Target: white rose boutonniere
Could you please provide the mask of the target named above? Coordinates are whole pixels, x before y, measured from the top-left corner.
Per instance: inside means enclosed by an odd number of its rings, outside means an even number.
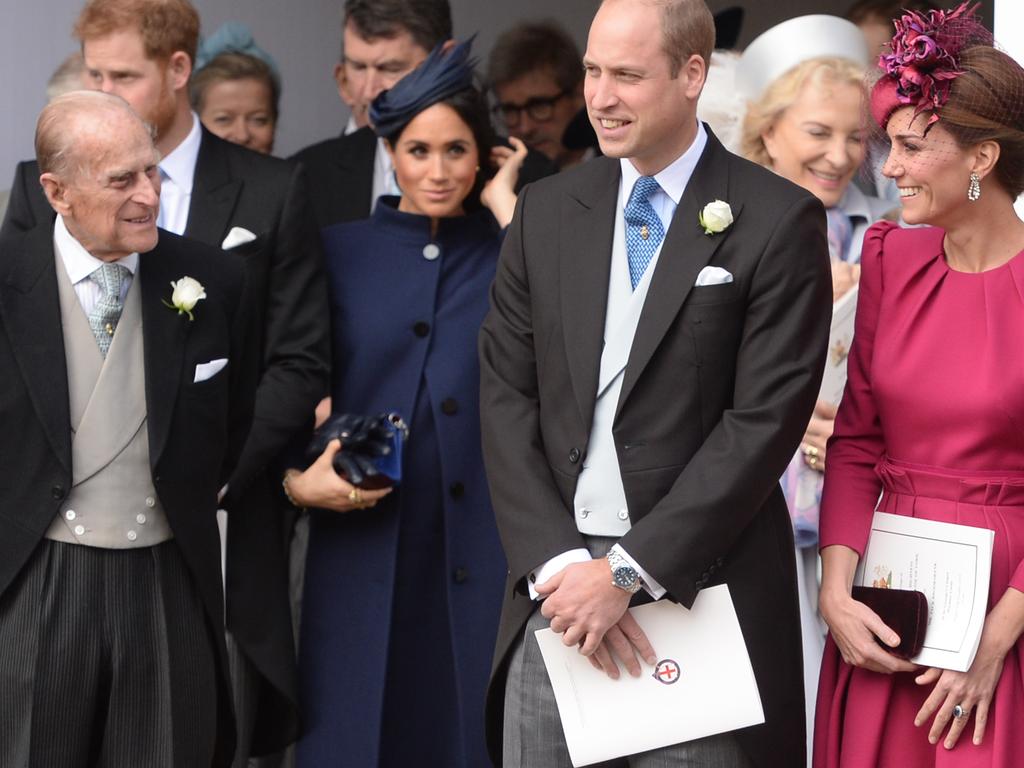
[[[171,281],[172,295],[170,303],[164,301],[163,303],[170,308],[177,310],[179,315],[184,314],[188,316],[190,321],[194,320],[193,310],[200,300],[207,298],[204,287],[200,282],[189,276],[185,276],[176,281]]]
[[[733,217],[730,205],[726,201],[716,200],[707,204],[699,215],[699,224],[704,230],[705,234],[710,235],[721,233],[733,223]]]

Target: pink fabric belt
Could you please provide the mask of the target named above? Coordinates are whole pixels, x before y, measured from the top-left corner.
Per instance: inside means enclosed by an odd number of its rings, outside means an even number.
[[[939,499],[958,503],[992,507],[1004,506],[1013,507],[1024,507],[1024,471],[964,472],[897,461],[884,456],[876,466],[875,470],[883,485],[885,493]]]

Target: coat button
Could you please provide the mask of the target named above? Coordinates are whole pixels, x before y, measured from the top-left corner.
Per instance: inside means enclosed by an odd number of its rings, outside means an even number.
[[[416,336],[420,338],[426,337],[430,332],[430,326],[427,322],[421,321],[417,321],[413,326],[413,331]]]
[[[127,539],[134,542],[137,538],[137,533],[133,530],[129,530],[126,535]]]
[[[449,490],[451,497],[455,499],[459,499],[464,495],[465,491],[465,487],[462,482],[456,481],[450,485]]]
[[[64,489],[62,485],[58,484],[51,487],[51,494],[54,499],[60,499],[64,497]]]
[[[147,497],[145,500],[145,505],[150,508],[153,508],[155,505],[155,499],[152,497]]]
[[[454,570],[453,575],[453,579],[455,583],[460,584],[464,583],[468,577],[468,572],[465,568],[459,567]]]
[[[141,524],[145,524],[147,520],[146,516],[147,515],[139,513],[141,514],[137,514],[136,519],[137,523]]]
[[[77,515],[74,510],[66,510],[65,515],[66,519],[70,521],[76,519]]]
[[[452,398],[447,398],[441,402],[441,410],[443,414],[450,416],[455,415],[458,410],[458,404],[456,400]]]
[[[579,462],[581,455],[579,449],[574,447],[569,452],[568,457],[570,462],[574,464]]]
[[[79,536],[83,536],[85,532],[85,527],[81,525],[77,525],[74,529],[74,533]]]
[[[441,251],[439,246],[434,243],[428,243],[423,249],[422,254],[425,259],[429,261],[436,260],[440,255]]]
[[[629,515],[627,509],[622,509],[618,511],[617,516],[620,520],[624,521],[628,519]]]

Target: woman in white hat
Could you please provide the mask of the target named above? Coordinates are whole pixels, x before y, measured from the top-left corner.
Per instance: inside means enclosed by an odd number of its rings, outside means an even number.
[[[765,32],[747,48],[740,60],[736,74],[737,88],[749,101],[742,128],[741,151],[744,156],[773,170],[816,195],[826,207],[835,301],[847,293],[858,282],[861,245],[866,228],[892,208],[892,203],[867,196],[852,183],[865,156],[866,72],[870,59],[864,38],[857,26],[836,16],[810,15],[789,20]],[[819,670],[826,630],[817,613],[818,578],[817,519],[824,470],[825,444],[832,431],[837,403],[819,400],[801,447],[782,480],[793,520],[798,556],[807,710],[810,733]]]

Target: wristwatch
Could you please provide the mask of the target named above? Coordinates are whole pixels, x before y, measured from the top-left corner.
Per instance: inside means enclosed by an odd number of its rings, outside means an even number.
[[[636,593],[643,586],[638,572],[617,552],[613,550],[607,553],[606,557],[610,565],[612,576],[612,585],[630,594]]]

